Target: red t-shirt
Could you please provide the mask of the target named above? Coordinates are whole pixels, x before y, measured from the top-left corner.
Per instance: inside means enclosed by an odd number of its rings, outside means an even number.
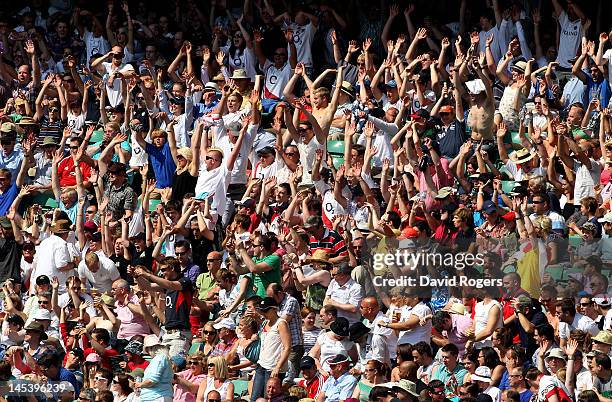
[[[102,367],[111,370],[112,368],[111,369],[110,357],[118,356],[119,354],[120,353],[113,349],[106,349],[102,355],[101,356],[101,361],[100,363]],[[83,351],[86,359],[88,355],[92,353],[98,353],[92,348],[87,348]]]
[[[58,174],[60,185],[61,187],[65,187],[76,186],[76,180],[74,162],[71,156],[65,158],[59,163],[58,168]],[[84,181],[90,180],[91,172],[91,166],[83,162],[80,162],[79,165]]]
[[[146,369],[149,364],[149,362],[145,360],[141,363],[137,364],[128,360],[127,365],[129,371],[132,371],[138,368],[145,369]]]

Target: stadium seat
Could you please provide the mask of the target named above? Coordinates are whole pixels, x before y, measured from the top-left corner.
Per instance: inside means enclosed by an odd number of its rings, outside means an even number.
[[[336,140],[338,141],[328,141],[327,144],[327,148],[328,152],[334,155],[344,155],[344,141]]]

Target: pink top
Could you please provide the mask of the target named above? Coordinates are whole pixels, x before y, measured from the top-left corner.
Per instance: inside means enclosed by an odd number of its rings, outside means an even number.
[[[428,168],[431,170],[427,173],[432,173],[432,180],[436,189],[438,190],[444,187],[453,186],[454,180],[452,175],[449,170],[449,163],[447,159],[440,157],[440,168],[444,174],[439,177],[436,170],[432,167]],[[430,211],[439,207],[440,203],[434,199],[431,195],[427,194],[425,201],[426,209]],[[418,173],[419,185],[419,192],[427,192],[427,186],[424,173],[417,169],[414,170]]]
[[[195,402],[197,394],[195,394],[184,388],[178,385],[174,385],[174,393],[173,402]],[[178,376],[186,380],[199,385],[206,377],[206,374],[193,375],[191,369],[187,369],[187,370],[177,373]]]
[[[117,336],[118,339],[129,339],[136,335],[146,335],[151,333],[148,325],[143,317],[135,314],[127,307],[127,303],[123,306],[118,300],[115,304],[116,308],[115,312],[117,317],[121,322]],[[133,294],[129,300],[132,304],[139,305],[139,298]]]
[[[449,342],[454,344],[458,347],[459,351],[459,358],[462,358],[465,353],[465,344],[469,338],[464,334],[472,325],[472,319],[467,315],[462,315],[451,313],[452,329],[448,332],[448,336]]]

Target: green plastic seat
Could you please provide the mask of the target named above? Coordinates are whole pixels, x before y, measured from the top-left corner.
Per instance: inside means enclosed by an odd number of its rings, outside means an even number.
[[[339,169],[344,163],[344,158],[342,157],[332,156],[333,164],[335,168],[335,169]]]
[[[511,192],[514,187],[516,183],[515,181],[502,181],[502,191],[507,194]]]
[[[327,149],[329,153],[336,155],[344,155],[344,141],[338,140],[334,141],[328,141],[327,144]]]
[[[244,380],[232,380],[232,382],[234,386],[234,394],[235,398],[240,398],[248,394],[248,381]]]
[[[582,244],[583,239],[580,236],[576,235],[570,235],[569,238],[569,245],[573,247],[576,247]]]
[[[203,344],[202,342],[193,342],[188,352],[188,355],[191,356],[195,354],[199,351]]]
[[[565,279],[564,278],[565,270],[561,267],[547,267],[545,272],[549,273],[552,278],[557,282],[563,280],[567,280]]]

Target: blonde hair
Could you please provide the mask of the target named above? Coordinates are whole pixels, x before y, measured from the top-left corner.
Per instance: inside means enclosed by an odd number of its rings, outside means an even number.
[[[163,130],[158,128],[158,129],[153,130],[151,134],[151,139],[157,138],[160,137],[167,138],[167,133]]]
[[[226,380],[229,376],[228,372],[228,368],[227,364],[225,360],[222,356],[217,356],[208,358],[208,364],[214,364],[214,373],[215,379]]]
[[[552,222],[550,218],[545,216],[538,216],[534,219],[533,224],[534,226],[539,228],[543,230],[548,234],[552,231]]]
[[[87,253],[85,257],[85,261],[88,266],[91,265],[95,264],[99,262],[99,259],[96,253],[91,251]]]

